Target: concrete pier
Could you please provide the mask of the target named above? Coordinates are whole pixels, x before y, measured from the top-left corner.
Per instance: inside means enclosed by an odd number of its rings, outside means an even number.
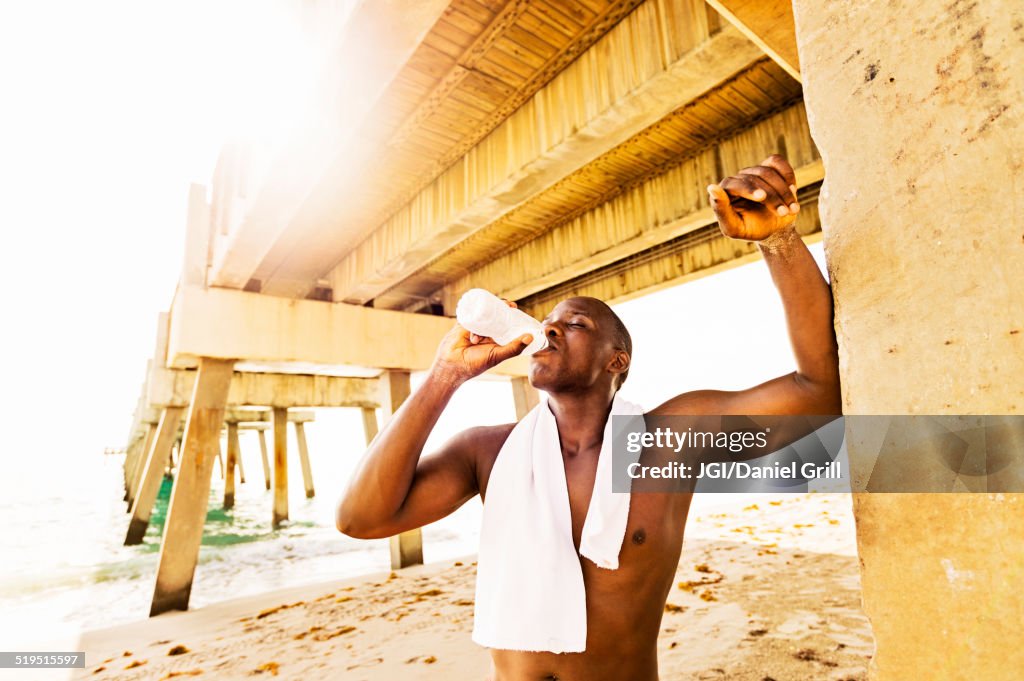
[[[845,414],[1021,414],[1024,407],[1024,194],[1015,187],[1024,166],[1024,9],[1020,2],[887,3],[833,4],[796,0],[796,24],[808,119],[825,162],[826,180],[819,200],[834,295]],[[906,679],[1016,681],[1024,668],[1017,623],[1024,621],[1024,494],[963,493],[959,494],[863,494],[854,498],[865,610],[871,621],[877,646],[870,676],[873,681],[902,681]]]

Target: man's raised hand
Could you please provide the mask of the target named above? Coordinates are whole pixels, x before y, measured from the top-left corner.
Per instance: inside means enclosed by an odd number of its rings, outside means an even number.
[[[722,233],[732,238],[754,241],[760,241],[793,225],[799,210],[796,194],[796,178],[792,167],[781,155],[771,155],[759,165],[743,169],[736,174],[708,187],[711,203]]]
[[[461,383],[483,373],[501,362],[518,355],[533,341],[532,334],[526,334],[504,345],[497,344],[493,339],[475,334],[456,323],[441,341],[435,358],[433,370],[447,379]],[[516,303],[506,300],[506,304],[513,308],[517,307]]]

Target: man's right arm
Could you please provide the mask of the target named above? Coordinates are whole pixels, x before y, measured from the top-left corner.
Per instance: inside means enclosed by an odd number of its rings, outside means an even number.
[[[477,493],[476,454],[489,439],[490,428],[471,428],[453,437],[434,454],[420,459],[424,444],[454,392],[467,380],[522,352],[530,341],[529,335],[502,346],[487,338],[478,337],[456,324],[442,341],[437,357],[424,383],[407,399],[369,446],[336,508],[336,525],[342,533],[359,538],[383,538],[430,523],[451,513]]]

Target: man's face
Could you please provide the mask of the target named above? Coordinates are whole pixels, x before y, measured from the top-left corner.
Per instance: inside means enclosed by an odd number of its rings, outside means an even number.
[[[569,298],[558,304],[542,322],[549,347],[531,355],[529,379],[534,387],[551,392],[565,392],[586,391],[600,381],[615,379],[607,370],[615,354],[613,322],[599,300],[586,297]]]

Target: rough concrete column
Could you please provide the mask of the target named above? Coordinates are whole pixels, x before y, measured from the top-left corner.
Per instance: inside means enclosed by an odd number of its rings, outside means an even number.
[[[1024,4],[1008,0],[987,2],[827,3],[796,0],[794,6],[806,105],[813,137],[824,158],[826,178],[819,201],[833,289],[846,414],[1021,414],[1024,410],[1024,191],[1020,187],[1024,148]],[[854,500],[865,610],[871,620],[877,644],[871,679],[1018,679],[1024,664],[1024,648],[1013,643],[1024,614],[1024,494],[861,494]]]

